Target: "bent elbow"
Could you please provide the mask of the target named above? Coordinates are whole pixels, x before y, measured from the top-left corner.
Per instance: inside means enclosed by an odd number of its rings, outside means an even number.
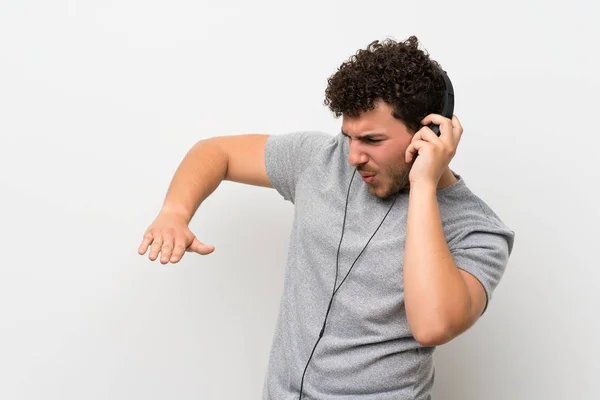
[[[444,325],[441,324],[436,326],[424,326],[418,329],[413,330],[413,336],[418,343],[423,346],[428,347],[439,346],[449,342],[454,338],[452,331]]]

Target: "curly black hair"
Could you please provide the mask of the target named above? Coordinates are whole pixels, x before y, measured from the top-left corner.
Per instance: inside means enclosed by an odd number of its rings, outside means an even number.
[[[444,82],[440,69],[440,64],[429,58],[429,54],[418,48],[419,44],[417,37],[411,35],[407,40],[398,42],[392,39],[376,40],[369,44],[367,48],[359,50],[340,66],[336,72],[328,79],[324,103],[337,116],[357,117],[363,112],[374,109],[376,100],[382,100],[392,106],[394,117],[404,122],[408,129],[413,133],[421,127],[420,121],[429,113],[441,113],[443,105]]]

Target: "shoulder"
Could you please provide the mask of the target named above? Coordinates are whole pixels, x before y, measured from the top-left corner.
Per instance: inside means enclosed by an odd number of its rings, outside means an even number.
[[[340,140],[341,135],[334,135],[320,131],[295,131],[287,133],[271,135],[268,139],[265,146],[265,155],[268,164],[272,163],[281,164],[289,163],[294,165],[297,172],[304,171],[310,164],[318,164],[322,166],[330,161],[334,158],[336,153],[343,154],[343,141]]]
[[[503,221],[495,210],[485,201],[471,190],[461,176],[457,175],[459,179],[454,185],[446,189],[442,189],[438,195],[438,202],[443,225],[447,235],[449,246],[451,248],[467,236],[475,234],[480,234],[484,237],[490,238],[494,236],[507,244],[509,253],[512,249],[514,238],[514,231]]]
[[[308,148],[324,146],[335,142],[336,136],[320,131],[294,131],[283,133],[270,135],[267,141],[267,145],[276,148],[280,146],[291,146],[297,148]]]

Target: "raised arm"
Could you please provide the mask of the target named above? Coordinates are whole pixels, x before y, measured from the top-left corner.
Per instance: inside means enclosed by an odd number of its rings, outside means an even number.
[[[161,253],[161,263],[178,262],[186,251],[193,251],[204,255],[213,252],[215,247],[201,243],[188,228],[189,223],[202,202],[213,193],[223,180],[231,181],[258,186],[272,187],[267,174],[265,164],[265,145],[269,136],[262,134],[248,134],[233,136],[215,137],[199,141],[188,152],[177,169],[169,186],[164,203],[157,217],[146,231],[138,251],[142,256],[150,246],[149,260],[155,261]]]

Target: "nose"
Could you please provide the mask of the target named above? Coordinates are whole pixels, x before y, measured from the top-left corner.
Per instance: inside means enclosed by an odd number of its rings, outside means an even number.
[[[351,140],[349,142],[349,156],[348,158],[349,164],[355,167],[359,165],[366,164],[368,160],[367,155],[361,151],[360,146],[360,142]]]

